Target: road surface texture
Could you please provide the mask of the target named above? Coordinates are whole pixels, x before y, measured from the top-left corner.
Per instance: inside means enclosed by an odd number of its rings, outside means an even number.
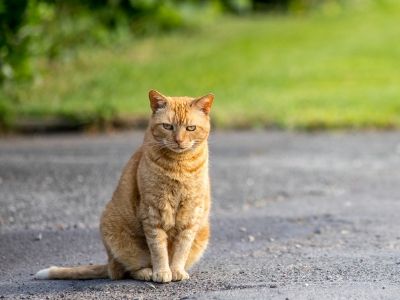
[[[98,233],[98,219],[104,205],[110,198],[124,164],[141,142],[143,133],[135,132],[96,136],[72,135],[41,137],[17,137],[0,139],[0,298],[13,299],[287,299],[400,299],[400,132],[332,133],[309,133],[261,132],[216,132],[211,139],[211,172],[213,189],[212,240],[204,257],[190,272],[191,277],[188,281],[165,284],[147,283],[132,280],[38,281],[33,279],[33,274],[40,269],[52,265],[72,265],[105,262],[106,257]]]

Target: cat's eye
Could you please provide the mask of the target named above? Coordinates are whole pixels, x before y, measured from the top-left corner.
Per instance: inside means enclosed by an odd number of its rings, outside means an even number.
[[[196,126],[194,125],[190,126],[187,126],[186,129],[188,131],[192,131],[196,130]]]
[[[173,128],[174,128],[172,124],[164,123],[162,124],[164,129],[169,130],[173,130]]]

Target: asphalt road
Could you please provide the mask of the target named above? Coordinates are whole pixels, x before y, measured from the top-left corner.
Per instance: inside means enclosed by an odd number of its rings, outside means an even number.
[[[190,281],[165,284],[145,283],[132,280],[117,281],[103,280],[73,281],[35,281],[32,275],[41,268],[53,265],[70,265],[104,262],[106,258],[100,241],[97,227],[99,215],[104,205],[110,198],[122,168],[133,150],[141,143],[142,132],[95,136],[69,135],[65,136],[7,138],[0,140],[0,298],[23,299],[231,299],[400,299],[400,132],[373,133],[326,133],[308,134],[259,131],[261,132],[215,133],[211,139],[211,172],[213,189],[212,240],[205,257],[190,272]]]

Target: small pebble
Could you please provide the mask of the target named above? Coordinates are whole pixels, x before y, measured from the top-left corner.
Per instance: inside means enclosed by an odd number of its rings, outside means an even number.
[[[156,286],[154,284],[147,282],[145,284],[154,289],[156,289]]]
[[[251,235],[249,235],[248,238],[249,242],[254,242],[255,241],[255,237]]]
[[[269,287],[272,288],[277,288],[277,284],[270,284]]]
[[[83,183],[84,181],[84,177],[82,175],[78,175],[77,177],[77,181],[80,183]]]
[[[42,240],[42,235],[40,232],[35,238],[35,239],[33,240],[38,241]]]
[[[55,227],[59,230],[64,230],[65,228],[66,227],[62,224],[56,224]]]

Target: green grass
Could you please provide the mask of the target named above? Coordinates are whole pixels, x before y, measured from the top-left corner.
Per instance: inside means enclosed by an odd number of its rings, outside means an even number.
[[[225,18],[198,31],[139,39],[100,49],[81,49],[77,57],[69,62],[51,64],[41,62],[37,64],[43,76],[32,86],[21,86],[14,92],[20,100],[14,113],[17,118],[24,117],[63,116],[78,120],[111,119],[117,117],[145,117],[149,115],[147,92],[152,87],[168,95],[201,95],[211,91],[216,95],[213,117],[217,127],[253,127],[276,126],[283,128],[400,128],[400,10],[398,5],[389,7],[374,7],[344,11],[329,16],[316,13],[308,16],[276,16],[272,15],[243,18]]]

